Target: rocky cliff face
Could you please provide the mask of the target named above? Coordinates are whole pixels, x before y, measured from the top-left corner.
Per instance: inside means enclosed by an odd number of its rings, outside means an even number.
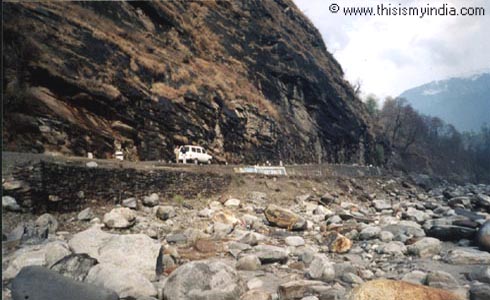
[[[257,163],[261,161],[308,162],[326,161],[337,162],[370,162],[373,139],[363,106],[345,80],[340,66],[327,51],[319,33],[290,0],[245,1],[88,2],[64,3],[9,3],[4,5],[4,147],[9,150],[26,151],[48,151],[79,155],[92,151],[98,157],[107,157],[120,145],[131,158],[145,160],[172,159],[174,145],[192,143],[207,147],[220,161]]]

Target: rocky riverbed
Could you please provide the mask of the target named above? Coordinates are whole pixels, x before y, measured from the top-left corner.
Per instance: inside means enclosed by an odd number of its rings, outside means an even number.
[[[98,206],[96,200],[80,212],[35,215],[23,211],[11,196],[2,197],[3,210],[2,263],[3,299],[168,299],[301,299],[305,300],[324,299],[490,299],[490,223],[485,223],[490,217],[490,185],[428,184],[419,178],[338,178],[310,179],[243,176],[234,178],[228,191],[215,197],[187,199],[178,196],[168,199],[161,196],[161,191],[149,191],[146,197],[125,199],[114,205]],[[15,188],[15,180],[3,181],[4,194]]]

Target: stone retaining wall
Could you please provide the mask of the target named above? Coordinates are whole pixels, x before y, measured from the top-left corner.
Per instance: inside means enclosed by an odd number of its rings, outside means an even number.
[[[42,161],[32,165],[18,168],[13,172],[13,177],[24,182],[22,188],[5,192],[15,197],[21,206],[36,211],[75,211],[85,207],[88,202],[95,201],[99,204],[108,203],[117,203],[128,197],[142,197],[151,193],[156,192],[162,196],[170,199],[176,195],[186,198],[196,197],[200,194],[205,197],[222,192],[231,183],[231,176],[212,173],[196,173],[179,170],[158,169],[146,170],[140,170],[129,168],[105,168],[100,166],[91,168],[79,163],[57,163]]]

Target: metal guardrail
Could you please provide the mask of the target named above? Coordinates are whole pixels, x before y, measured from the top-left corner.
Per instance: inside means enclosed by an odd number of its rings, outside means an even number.
[[[240,167],[234,168],[235,173],[250,173],[255,174],[274,175],[278,175],[287,176],[287,173],[285,167],[260,166],[247,166],[243,167]]]

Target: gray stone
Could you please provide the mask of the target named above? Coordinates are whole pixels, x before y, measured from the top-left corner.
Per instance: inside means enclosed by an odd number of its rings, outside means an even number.
[[[477,237],[477,241],[480,249],[483,250],[490,252],[490,221],[486,221],[481,227],[478,232]]]
[[[160,260],[162,246],[157,242],[153,240],[145,234],[127,234],[125,235],[111,234],[104,232],[99,229],[94,227],[76,234],[73,237],[68,243],[75,253],[85,253],[98,260],[99,263],[110,263],[117,266],[122,266],[134,270],[143,275],[150,280],[155,280],[158,274],[162,273]]]
[[[209,218],[213,215],[214,211],[214,210],[207,208],[205,208],[203,209],[198,212],[198,216],[200,217]]]
[[[405,213],[405,215],[409,220],[413,220],[419,223],[422,223],[429,219],[430,217],[428,214],[422,211],[418,210],[413,207],[409,207]]]
[[[473,284],[470,289],[469,294],[470,292],[470,300],[486,300],[490,299],[490,285],[484,284]]]
[[[210,260],[203,260],[190,262],[183,265],[173,271],[166,281],[163,290],[163,299],[170,300],[192,300],[211,299],[232,300],[239,299],[243,291],[236,272],[232,267],[220,261]]]
[[[373,205],[377,211],[388,210],[392,208],[391,203],[388,202],[384,200],[374,200],[372,201]]]
[[[341,276],[341,279],[345,282],[352,284],[361,284],[365,281],[364,280],[355,274],[348,272],[350,273],[346,273]]]
[[[337,215],[332,215],[334,216],[330,216],[327,220],[327,224],[337,224],[342,223],[342,219],[341,217]]]
[[[71,278],[78,281],[83,281],[92,267],[97,264],[97,260],[91,257],[86,254],[72,254],[67,256],[66,256],[54,264],[50,269],[55,271],[59,273],[64,276]]]
[[[442,243],[437,239],[429,237],[426,237],[419,240],[413,244],[409,246],[408,247],[408,252],[422,258],[428,258],[439,254],[442,248]]]
[[[118,300],[119,298],[115,292],[102,287],[98,287],[91,284],[79,282],[67,277],[61,275],[54,271],[38,266],[30,266],[22,269],[12,282],[12,294],[13,300],[64,300],[68,299],[73,300]]]
[[[303,262],[308,267],[315,257],[316,252],[310,248],[309,247],[305,247],[304,250],[303,248],[299,254],[298,259]]]
[[[379,234],[379,239],[384,242],[388,242],[392,241],[394,237],[393,233],[392,233],[388,231],[381,231]]]
[[[448,200],[448,204],[451,208],[460,207],[471,207],[471,199],[468,197],[464,196],[460,196],[458,197],[454,197]]]
[[[2,208],[7,210],[17,212],[21,210],[21,208],[14,198],[10,196],[2,196]]]
[[[481,267],[476,267],[468,276],[469,279],[472,280],[476,280],[481,282],[490,284],[490,266],[479,266]]]
[[[456,264],[477,265],[490,264],[490,253],[470,248],[455,248],[457,249],[450,250],[447,255],[446,259],[447,263]]]
[[[7,239],[9,241],[17,240],[22,242],[23,244],[27,244],[29,245],[42,243],[43,241],[47,239],[49,231],[49,227],[38,227],[31,221],[19,224],[8,234]]]
[[[428,274],[426,280],[426,284],[431,287],[447,290],[454,289],[458,289],[459,285],[458,281],[450,274],[446,272],[442,271],[435,271],[433,272]]]
[[[175,208],[172,206],[158,206],[157,210],[156,211],[156,216],[162,220],[167,220],[176,216]]]
[[[406,246],[402,243],[397,241],[393,241],[382,245],[377,249],[378,253],[391,255],[396,256],[403,256],[407,251],[407,250]]]
[[[215,222],[213,225],[213,230],[215,238],[223,238],[232,232],[234,228],[233,225],[223,223],[219,222]]]
[[[335,277],[335,271],[334,264],[329,261],[328,257],[322,254],[317,254],[311,263],[306,273],[307,278],[312,279],[319,279],[327,282],[332,281]]]
[[[481,194],[477,194],[477,200],[479,205],[485,207],[490,207],[490,196],[480,193]]]
[[[133,269],[128,268],[123,265],[118,265],[118,266],[108,263],[102,263],[91,268],[85,279],[85,282],[91,283],[97,286],[108,288],[116,292],[120,298],[124,298],[131,297],[135,298],[142,297],[149,297],[157,295],[157,291],[151,282],[144,276]]]
[[[343,274],[348,273],[357,273],[356,270],[356,269],[352,264],[351,262],[340,262],[334,264],[335,273],[335,277],[337,278],[341,278]]]
[[[259,259],[256,255],[247,255],[240,258],[237,263],[236,268],[239,270],[253,271],[257,270],[261,267],[261,263]]]
[[[290,237],[286,237],[285,242],[287,245],[295,247],[301,246],[305,245],[305,241],[302,237],[298,236],[288,236]]]
[[[247,244],[251,246],[255,246],[257,245],[259,241],[263,240],[263,238],[260,234],[253,232],[248,232],[239,239],[239,242],[242,243]]]
[[[368,226],[361,230],[361,231],[359,235],[359,239],[362,240],[368,240],[378,238],[381,232],[381,228],[376,226]]]
[[[106,226],[110,228],[123,229],[128,228],[134,225],[136,220],[136,214],[131,209],[124,207],[114,208],[110,212],[105,214],[103,218],[103,221]]]
[[[40,228],[48,228],[48,232],[51,233],[55,233],[59,226],[58,222],[54,216],[50,214],[46,213],[37,218],[35,222],[35,225]]]
[[[395,237],[395,238],[401,235],[411,236],[416,237],[424,237],[425,233],[423,229],[421,228],[419,224],[412,222],[402,221],[397,224],[393,224],[385,226],[382,230],[391,232]]]
[[[153,193],[149,196],[144,196],[143,201],[143,205],[151,207],[155,206],[159,204],[159,196],[157,193]]]
[[[132,209],[137,209],[138,207],[137,199],[135,197],[132,197],[122,200],[122,206],[125,207]]]
[[[425,284],[427,276],[427,273],[421,271],[415,270],[411,272],[404,275],[401,280],[412,283],[417,284]]]
[[[173,233],[175,234],[170,234],[166,236],[166,241],[169,243],[186,243],[187,241],[187,237],[185,234],[181,233]]]
[[[77,219],[80,221],[88,221],[92,220],[95,216],[95,215],[93,211],[90,207],[87,207],[87,208],[83,210],[77,215]]]
[[[15,252],[13,257],[8,266],[3,272],[2,277],[5,279],[10,279],[16,276],[22,268],[32,265],[45,266],[49,267],[64,257],[71,254],[71,252],[68,246],[65,242],[55,241],[46,244],[30,246],[22,248]]]
[[[259,258],[262,264],[265,264],[278,262],[283,264],[287,262],[288,258],[288,254],[287,250],[284,249],[279,247],[268,245],[257,245],[252,249],[254,254]]]

